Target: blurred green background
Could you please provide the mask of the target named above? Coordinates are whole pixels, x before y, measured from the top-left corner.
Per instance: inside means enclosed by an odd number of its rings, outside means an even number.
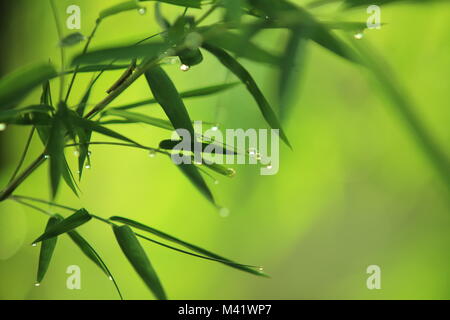
[[[388,100],[380,95],[377,85],[360,69],[309,42],[306,66],[296,74],[300,79],[295,106],[284,127],[294,147],[292,151],[281,145],[280,172],[274,176],[260,176],[257,166],[236,166],[237,174],[233,179],[221,178],[218,186],[208,181],[219,202],[231,210],[225,219],[194,189],[186,178],[164,157],[149,158],[145,151],[107,146],[92,146],[92,168],[85,171],[81,184],[82,194],[77,200],[64,185],[56,201],[75,207],[83,207],[102,217],[121,215],[140,221],[240,262],[264,266],[271,279],[259,278],[219,264],[189,257],[149,243],[143,244],[171,299],[450,299],[450,219],[448,191],[413,140],[409,131]],[[368,30],[361,41],[368,42],[387,59],[416,106],[416,112],[448,155],[450,140],[449,126],[450,12],[448,4],[396,5],[382,7],[382,30]],[[0,203],[0,299],[118,299],[110,281],[64,236],[60,238],[46,278],[39,288],[34,286],[39,250],[29,244],[43,231],[47,217],[10,201]],[[48,1],[20,0],[11,5],[2,23],[2,74],[24,65],[50,59],[58,65],[57,35]],[[242,85],[216,96],[186,101],[191,118],[219,122],[223,128],[266,128],[255,104]],[[95,247],[115,276],[125,299],[154,299],[123,256],[110,229],[106,225],[93,221],[78,229]],[[150,1],[146,15],[129,11],[103,21],[92,43],[92,49],[118,43],[130,43],[159,31]],[[226,70],[211,56],[205,53],[205,61],[188,72],[180,72],[178,64],[165,67],[180,91],[223,82],[227,77]],[[0,185],[5,185],[19,158],[28,133],[27,128],[9,127],[2,133]],[[61,21],[65,21],[67,5],[75,4],[81,7],[81,33],[89,35],[99,10],[121,1],[64,1],[57,1]],[[142,125],[115,126],[118,131],[146,145],[154,145],[171,135],[167,132]],[[19,194],[49,199],[48,174],[45,165],[17,190]],[[274,105],[276,70],[243,60]],[[111,105],[133,102],[152,97],[145,79],[140,79]],[[364,7],[337,15],[335,10],[314,10],[325,19],[364,21],[368,18]],[[257,36],[260,46],[280,51],[287,34],[270,31]],[[96,85],[91,102],[101,101],[106,90],[120,75],[119,71],[107,73]],[[81,266],[81,290],[66,290],[66,268],[70,265]],[[368,290],[366,268],[374,264],[382,267],[381,290]],[[91,75],[78,76],[70,104],[75,104],[86,87]],[[162,9],[171,19],[182,13],[182,8],[165,5]],[[138,110],[150,115],[164,117],[157,104]],[[28,161],[43,151],[40,142],[35,138]],[[35,103],[41,93],[37,90],[23,103]],[[81,50],[80,45],[67,51],[69,58]],[[69,150],[67,155],[75,171],[76,158]],[[54,81],[53,96],[57,95],[58,81]],[[189,10],[189,14],[200,15],[200,10]]]

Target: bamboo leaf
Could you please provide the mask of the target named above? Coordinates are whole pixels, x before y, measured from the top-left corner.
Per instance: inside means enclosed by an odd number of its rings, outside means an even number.
[[[156,1],[174,5],[179,6],[192,8],[201,9],[201,0],[138,0],[142,2],[147,1]]]
[[[72,120],[75,125],[80,128],[82,128],[89,131],[94,131],[99,133],[116,139],[121,140],[135,144],[139,144],[132,140],[114,131],[103,126],[96,122],[89,120],[76,116],[72,116]]]
[[[44,113],[46,114],[54,109],[50,106],[46,105],[32,105],[34,106],[23,107],[25,108],[15,109],[1,110],[0,113],[0,122],[7,123],[12,122],[18,117],[28,113]]]
[[[125,225],[126,226],[113,226],[113,230],[118,243],[122,251],[132,266],[147,286],[153,293],[157,299],[163,300],[167,299],[165,292],[160,281],[145,252],[130,227]]]
[[[130,46],[122,46],[103,49],[91,51],[77,56],[72,60],[72,65],[87,64],[96,64],[113,60],[130,60],[138,58],[151,57],[156,57],[163,53],[168,47],[167,43],[159,42],[150,43]]]
[[[42,241],[41,245],[37,275],[37,283],[41,283],[48,269],[57,241],[57,236],[49,239]],[[56,224],[58,223],[58,219],[54,217],[50,217],[48,221],[45,230],[46,233],[50,229]]]
[[[92,65],[80,66],[77,72],[78,73],[82,73],[99,72],[104,71],[119,70],[128,68],[129,65],[125,65],[125,64],[121,65],[109,64],[99,64],[97,65]],[[75,70],[68,70],[70,71],[65,71],[64,74],[71,74],[75,72]]]
[[[108,8],[101,11],[98,18],[101,20],[106,18],[107,17],[126,11],[142,9],[144,7],[140,6],[137,0],[130,0],[132,1],[127,1],[120,3]]]
[[[222,92],[232,88],[239,84],[239,82],[235,82],[231,83],[217,85],[209,86],[202,88],[186,91],[179,94],[181,98],[190,98],[207,96]],[[125,110],[145,105],[149,104],[153,104],[157,103],[156,99],[148,99],[142,101],[126,105],[116,107],[109,109],[118,110]]]
[[[175,86],[169,77],[161,67],[156,66],[144,73],[149,86],[155,98],[161,106],[175,129],[185,129],[190,133],[192,141],[196,137],[194,131],[193,125],[185,106]]]
[[[116,216],[112,216],[110,220],[122,223],[132,227],[152,234],[161,238],[172,242],[182,246],[200,254],[204,255],[213,259],[220,260],[217,262],[220,262],[234,268],[247,272],[258,275],[264,276],[265,274],[253,268],[248,267],[234,262],[210,251],[177,238],[166,233],[153,228],[136,221],[127,218]]]
[[[75,32],[75,33],[70,34],[62,39],[59,44],[60,47],[66,47],[73,46],[85,40],[86,38],[84,35],[79,32]]]
[[[266,122],[274,129],[279,129],[281,139],[290,147],[291,146],[287,137],[275,113],[252,77],[248,71],[238,62],[226,52],[222,49],[208,43],[204,43],[203,46],[206,50],[213,54],[219,61],[242,81],[246,85],[247,89],[251,94],[255,100]]]
[[[92,217],[86,210],[85,208],[80,209],[70,216],[62,220],[48,229],[40,236],[36,240],[32,242],[35,243],[52,238],[64,233],[71,231],[76,228],[84,224],[89,221]]]
[[[216,205],[214,198],[211,192],[204,179],[198,170],[195,165],[192,164],[192,159],[188,156],[181,156],[184,158],[181,164],[176,165],[198,190],[201,194],[207,198],[212,204]]]
[[[208,153],[214,154],[218,153],[219,154],[231,154],[235,155],[238,153],[227,149],[221,145],[218,145],[214,143],[201,142],[201,148],[202,152],[205,152],[205,148],[212,145],[217,146],[218,150],[214,150],[217,148],[215,148],[210,152]],[[160,140],[159,147],[160,149],[169,150],[174,150],[176,151],[175,147],[183,141],[181,140],[176,140],[166,139],[161,141]],[[191,151],[194,152],[195,150],[195,146],[193,143],[191,146]]]
[[[64,165],[62,171],[62,176],[64,180],[69,187],[75,195],[76,196],[78,197],[78,191],[79,189],[76,183],[71,170],[67,162],[67,161],[64,156]]]
[[[243,0],[227,0],[229,1],[224,1],[223,4],[226,10],[225,17],[225,21],[230,22],[240,23],[242,14],[242,10]]]
[[[62,120],[57,113],[53,120],[52,126],[49,131],[48,141],[46,147],[46,152],[50,159],[49,169],[52,195],[53,199],[56,195],[59,187],[60,180],[64,166],[64,139],[65,133],[64,126]]]
[[[115,110],[111,109],[106,111],[102,114],[105,116],[109,115],[112,116],[118,116],[130,121],[131,122],[139,122],[147,124],[164,129],[169,130],[174,130],[174,128],[170,122],[166,120],[156,118],[141,114],[126,111],[120,110]]]
[[[11,73],[0,79],[0,109],[6,109],[14,106],[24,98],[33,89],[37,86],[52,78],[57,75],[55,68],[49,62],[44,64],[39,64],[22,68]]]

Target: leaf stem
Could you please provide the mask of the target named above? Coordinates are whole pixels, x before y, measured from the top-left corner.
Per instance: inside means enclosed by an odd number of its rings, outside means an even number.
[[[60,45],[61,65],[60,81],[59,96],[59,100],[61,101],[62,99],[64,87],[64,81],[65,75],[64,77],[65,61],[64,48]],[[60,42],[61,41],[63,37],[62,35],[62,31],[59,19],[57,13],[56,6],[54,2],[54,0],[50,0],[50,2],[55,23],[58,35],[59,41]]]
[[[30,145],[35,131],[35,127],[33,126],[28,137],[24,150],[18,164],[9,181],[8,182],[9,185],[14,179],[18,173],[24,161]]]

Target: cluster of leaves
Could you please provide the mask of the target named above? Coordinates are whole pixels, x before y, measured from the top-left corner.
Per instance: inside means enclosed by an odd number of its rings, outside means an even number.
[[[87,49],[102,21],[121,12],[142,9],[141,1],[133,0],[124,2],[101,11],[91,35],[87,38],[77,32],[60,39],[61,48],[77,45],[85,41],[84,49],[71,62],[71,68],[58,70],[50,63],[40,64],[15,71],[0,81],[0,122],[10,125],[26,125],[32,128],[24,155],[10,182],[0,195],[0,201],[10,199],[35,207],[29,201],[43,201],[37,199],[13,195],[16,188],[37,168],[48,159],[52,199],[56,196],[62,179],[77,196],[78,186],[64,155],[65,147],[76,147],[79,153],[78,178],[82,177],[83,168],[89,161],[89,145],[102,143],[144,149],[170,156],[174,144],[165,140],[156,148],[145,146],[107,127],[111,124],[141,123],[167,130],[184,129],[207,145],[195,131],[183,99],[214,94],[242,83],[253,98],[262,116],[271,128],[279,129],[280,137],[288,147],[292,146],[276,113],[252,76],[241,62],[240,58],[277,67],[279,71],[278,94],[282,115],[288,113],[290,89],[295,85],[292,65],[299,63],[307,41],[312,41],[341,58],[370,69],[377,78],[404,118],[409,123],[432,162],[448,183],[448,159],[442,154],[413,113],[408,102],[398,90],[393,78],[386,74],[367,50],[354,42],[345,41],[334,33],[334,29],[358,33],[365,28],[365,24],[350,22],[321,22],[306,9],[284,0],[211,0],[207,11],[199,19],[186,15],[187,9],[201,9],[204,0],[156,0],[156,19],[162,27],[162,32],[131,45],[111,47],[93,51]],[[59,206],[76,212],[66,218],[52,212],[44,233],[35,242],[42,242],[37,282],[42,281],[49,264],[58,236],[66,233],[89,259],[93,261],[110,279],[115,280],[95,249],[74,229],[94,218],[111,225],[120,247],[131,264],[158,299],[165,299],[166,295],[153,267],[136,237],[138,237],[190,255],[219,262],[238,269],[258,275],[266,275],[253,266],[242,265],[130,219],[115,217],[106,220],[85,211]],[[203,62],[205,51],[216,59],[238,79],[236,83],[216,85],[180,93],[162,66],[165,58],[178,56],[185,70]],[[145,77],[154,98],[127,105],[107,108],[109,104],[141,76]],[[252,39],[259,33],[268,29],[289,30],[289,36],[283,55],[276,55],[258,46]],[[122,76],[111,86],[106,97],[87,111],[88,103],[96,81],[105,71],[124,69]],[[212,203],[217,206],[212,193],[200,172],[200,168],[193,163],[178,166],[198,190]],[[98,73],[78,103],[69,107],[68,101],[77,73]],[[36,130],[44,146],[44,152],[18,175],[31,138]],[[169,120],[150,117],[130,110],[155,103],[160,105]],[[63,89],[64,77],[68,75],[72,77],[64,98],[61,90],[57,103],[52,103],[51,80],[60,78]],[[186,11],[173,22],[166,20],[161,11],[160,2],[184,7]],[[34,89],[42,85],[42,94],[39,104],[20,107],[22,99]],[[134,232],[132,227],[189,249],[182,250]],[[222,10],[222,19],[211,25],[199,25],[215,10]],[[234,171],[217,164],[204,166],[224,176],[233,176]],[[91,142],[93,132],[118,140],[117,142]],[[349,8],[366,1],[343,0],[344,4]],[[335,1],[317,1],[319,5]]]

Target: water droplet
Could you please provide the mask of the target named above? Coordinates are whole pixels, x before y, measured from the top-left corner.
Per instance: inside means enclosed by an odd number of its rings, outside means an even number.
[[[0,123],[0,131],[2,131],[6,130],[7,126],[5,123]]]
[[[108,276],[109,280],[113,281],[113,279],[110,275],[109,278]]]
[[[91,154],[91,151],[88,151],[87,155],[90,156],[91,156],[92,152]]]
[[[230,177],[232,177],[236,175],[236,170],[232,168],[227,168],[227,175]]]
[[[364,34],[361,32],[357,33],[354,35],[354,37],[355,39],[360,40],[364,37]]]
[[[37,243],[31,243],[33,244],[30,246],[35,247],[37,246]]]
[[[211,129],[213,131],[218,131],[219,129],[219,125],[218,124],[214,125]]]
[[[256,148],[249,148],[248,152],[250,156],[254,156],[258,153],[257,152]]]
[[[148,154],[148,155],[150,158],[154,158],[156,155],[156,151],[152,150],[150,150]]]
[[[188,65],[184,64],[183,63],[180,67],[180,70],[185,72],[189,70],[190,68]]]
[[[35,286],[38,287],[40,286],[40,283],[35,283]]]
[[[87,164],[85,166],[86,169],[90,169],[91,167],[91,165]]]
[[[263,272],[264,270],[264,268],[263,267],[259,267],[258,270],[258,271]]]
[[[49,159],[50,156],[46,154],[44,156],[45,159]]]
[[[266,169],[270,170],[274,167],[270,164],[266,166]]]
[[[74,151],[74,155],[75,157],[79,157],[80,154],[79,151],[75,150],[77,151]]]
[[[259,160],[257,161],[261,160],[261,154],[260,153],[256,153],[256,157],[255,155],[256,160]]]
[[[146,12],[147,11],[146,8],[142,7],[143,8],[138,9],[139,14],[144,15]]]
[[[219,209],[219,215],[224,218],[229,216],[230,212],[231,211],[227,208],[223,207]]]

